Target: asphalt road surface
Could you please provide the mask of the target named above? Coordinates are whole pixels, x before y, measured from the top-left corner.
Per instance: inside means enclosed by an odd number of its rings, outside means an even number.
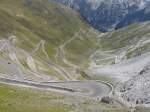
[[[0,78],[0,83],[8,84],[13,85],[22,86],[26,86],[30,87],[37,88],[45,90],[54,90],[67,93],[75,95],[79,95],[84,96],[95,98],[100,98],[104,96],[109,94],[112,90],[112,86],[104,82],[98,81],[75,81],[59,82],[38,82],[26,81],[22,81],[10,79],[4,78]]]

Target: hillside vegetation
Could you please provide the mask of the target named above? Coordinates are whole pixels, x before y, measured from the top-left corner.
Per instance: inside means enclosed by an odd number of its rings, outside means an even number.
[[[136,23],[124,28],[112,32],[102,33],[90,27],[78,13],[69,8],[50,0],[0,0],[0,77],[1,82],[7,82],[12,85],[8,85],[0,84],[0,110],[3,112],[22,112],[27,111],[31,112],[35,111],[56,112],[70,112],[75,110],[75,112],[95,111],[118,112],[126,112],[122,105],[116,101],[116,103],[109,105],[88,98],[83,97],[83,100],[80,96],[76,97],[71,95],[63,95],[60,93],[56,94],[52,92],[47,91],[47,89],[41,90],[33,90],[34,86],[32,84],[44,87],[52,83],[49,82],[65,81],[62,84],[68,81],[99,79],[109,82],[116,82],[111,78],[118,78],[119,80],[129,78],[136,75],[136,72],[141,70],[141,66],[145,65],[146,61],[149,60],[149,55],[146,55],[150,50],[150,38],[149,40],[150,32],[150,22],[140,23]],[[76,86],[79,90],[75,91],[70,88],[60,88],[63,89],[68,89],[73,92],[78,93],[85,92],[89,93],[85,90],[81,91],[76,84]],[[12,86],[14,84],[31,85],[32,89],[26,88],[24,87]],[[136,68],[134,72],[131,68]],[[93,84],[90,88],[94,88]],[[102,66],[104,69],[100,70]],[[105,74],[105,77],[101,76]],[[58,104],[59,108],[56,108]],[[142,54],[145,54],[143,57]]]
[[[88,26],[82,19],[79,14],[69,8],[66,8],[65,6],[46,0],[1,0],[0,3],[0,39],[1,37],[0,49],[2,60],[7,57],[12,63],[16,65],[18,69],[24,73],[31,74],[35,73],[47,75],[51,75],[53,79],[63,80],[67,79],[74,79],[74,76],[67,76],[67,74],[70,75],[65,69],[69,69],[73,67],[74,69],[74,65],[79,65],[82,67],[86,67],[89,63],[88,59],[92,52],[96,50],[99,46],[96,44],[99,32],[96,31]],[[8,67],[7,64],[3,70],[2,74],[8,74],[12,67]],[[4,68],[3,62],[0,66]]]
[[[100,42],[100,49],[94,54],[92,59],[94,59],[97,64],[100,65],[104,65],[115,64],[123,61],[129,59],[139,56],[150,51],[150,38],[149,40],[150,32],[150,22],[146,22],[142,23],[139,23],[133,24],[124,28],[117,30],[113,32],[109,32],[102,35],[99,42]]]

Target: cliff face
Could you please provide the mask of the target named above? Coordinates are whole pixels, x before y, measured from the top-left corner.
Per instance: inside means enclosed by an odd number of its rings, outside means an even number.
[[[102,31],[112,31],[110,30],[121,28],[128,25],[136,22],[140,22],[148,20],[150,20],[149,2],[150,2],[149,0],[56,0],[54,1],[60,2],[71,7],[79,12],[86,21],[94,27]]]

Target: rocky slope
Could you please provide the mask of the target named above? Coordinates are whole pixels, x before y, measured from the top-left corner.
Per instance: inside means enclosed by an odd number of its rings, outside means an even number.
[[[132,78],[131,80],[127,81],[121,89],[122,97],[128,101],[136,104],[150,104],[150,94],[149,96],[150,88],[150,64],[149,64],[144,67],[143,68],[138,74],[138,75]]]
[[[78,11],[79,11],[83,18],[90,24],[94,27],[102,31],[112,31],[110,30],[121,28],[130,24],[138,22],[142,22],[145,21],[150,20],[150,12],[149,10],[150,4],[149,0],[54,0],[69,6]]]
[[[91,60],[93,60],[93,62],[90,69],[91,69],[93,73],[97,76],[101,76],[110,77],[114,79],[124,84],[122,85],[120,92],[122,97],[127,101],[131,102],[135,104],[149,104],[149,94],[150,90],[149,86],[150,74],[149,62],[150,64],[150,42],[149,38],[150,34],[149,32],[150,28],[150,22],[146,22],[142,23],[137,23],[129,26],[125,28],[120,29],[116,31],[104,34],[100,37],[101,48],[92,55]]]

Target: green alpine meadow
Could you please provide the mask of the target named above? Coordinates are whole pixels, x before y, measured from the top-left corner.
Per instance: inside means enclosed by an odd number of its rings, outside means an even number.
[[[150,45],[150,1],[148,0],[91,0],[0,0],[0,112],[150,112]]]

